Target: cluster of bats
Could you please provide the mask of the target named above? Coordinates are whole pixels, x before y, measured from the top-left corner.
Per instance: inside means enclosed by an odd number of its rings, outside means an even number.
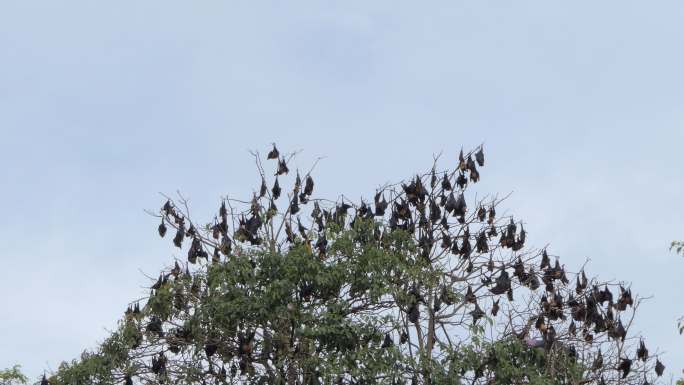
[[[176,230],[172,244],[181,249],[186,238],[190,238],[187,257],[188,263],[195,264],[200,260],[220,262],[222,256],[228,258],[237,250],[275,241],[280,246],[306,244],[313,254],[322,259],[327,257],[329,240],[328,225],[333,223],[344,228],[352,228],[357,220],[373,220],[385,224],[372,235],[380,243],[388,232],[401,230],[414,236],[422,263],[430,264],[447,252],[463,262],[463,268],[468,274],[481,267],[480,283],[494,299],[489,313],[495,317],[500,309],[499,295],[512,302],[515,287],[523,286],[533,291],[544,288],[534,326],[542,337],[543,346],[550,350],[559,339],[554,324],[571,317],[567,332],[573,336],[580,334],[584,343],[591,344],[596,334],[605,333],[613,340],[623,342],[627,332],[618,314],[633,305],[631,291],[620,286],[618,294],[614,295],[607,287],[591,286],[583,271],[577,277],[574,294],[564,296],[561,289],[570,283],[558,259],[552,264],[546,250],[542,250],[538,270],[519,256],[510,264],[494,262],[492,256],[495,249],[509,249],[514,253],[524,248],[527,234],[521,223],[517,223],[511,218],[503,224],[497,216],[495,204],[487,205],[480,203],[470,211],[464,193],[467,186],[480,180],[479,167],[484,167],[484,155],[482,147],[470,154],[459,153],[457,170],[437,173],[434,167],[428,174],[418,175],[406,182],[378,190],[370,204],[362,199],[358,205],[343,199],[330,206],[325,201],[312,198],[314,181],[310,173],[301,176],[297,170],[292,189],[286,194],[287,202],[284,211],[278,211],[277,204],[284,197],[279,179],[289,174],[287,159],[274,145],[266,159],[276,162],[273,186],[269,189],[263,173],[260,186],[245,211],[236,212],[223,201],[213,224],[200,231],[169,199],[162,207],[158,234],[165,238],[168,224]],[[431,311],[436,312],[455,303],[452,287],[442,284],[432,303],[428,305],[419,283],[406,283],[410,301],[401,310],[409,323],[419,323],[422,319],[421,307],[432,305]],[[474,323],[486,316],[471,282],[464,286],[464,301],[472,306],[469,313]],[[624,356],[616,368],[624,378],[631,372],[634,360],[647,361],[649,354],[642,340],[634,358]],[[191,341],[192,337],[178,328],[166,336],[172,342],[168,349],[173,353],[178,352],[182,343]],[[177,263],[169,273],[162,273],[152,289],[157,290],[171,279],[190,272],[186,264],[185,273]],[[163,338],[164,332],[160,320],[152,316],[147,325],[147,331]],[[165,370],[166,358],[162,353],[152,361],[152,372],[161,373]],[[207,357],[212,357],[220,346],[215,342],[209,342],[203,347]],[[303,285],[298,294],[305,299],[315,295],[312,287]],[[592,366],[593,371],[603,369],[603,356],[599,350]],[[381,347],[386,348],[395,345],[391,333],[386,333]],[[136,304],[125,311],[127,318],[139,314],[140,307]],[[476,259],[488,253],[490,261],[476,266]],[[664,365],[657,359],[655,370],[659,377],[663,372]],[[253,333],[252,340],[245,336],[239,346],[253,346]],[[401,345],[409,340],[408,332],[402,331],[399,340]],[[301,213],[304,205],[310,205],[309,220]],[[568,349],[571,355],[577,354],[572,343]],[[180,308],[185,302],[182,297],[175,301]],[[273,230],[283,228],[283,236]],[[247,356],[252,353],[240,350],[240,354]],[[222,366],[220,373],[227,374]]]

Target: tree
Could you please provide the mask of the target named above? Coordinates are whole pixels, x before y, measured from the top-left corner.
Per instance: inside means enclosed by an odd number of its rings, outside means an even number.
[[[9,369],[0,370],[0,385],[11,385],[26,384],[28,380],[23,374],[20,370],[20,365],[16,365]]]
[[[173,231],[172,245],[187,252],[187,261],[177,261],[162,271],[146,299],[130,303],[116,331],[94,352],[85,352],[80,359],[64,364],[49,379],[53,385],[81,383],[115,383],[215,384],[232,383],[277,384],[493,384],[516,383],[555,384],[616,384],[654,381],[653,370],[662,375],[663,366],[654,354],[649,354],[642,338],[628,333],[640,301],[625,284],[589,279],[583,269],[571,273],[549,251],[525,248],[526,232],[521,221],[497,214],[503,199],[493,195],[473,201],[467,188],[479,180],[485,157],[482,148],[459,154],[456,170],[439,171],[437,158],[431,170],[402,182],[378,187],[371,202],[354,202],[343,196],[334,201],[314,197],[313,169],[304,174],[287,168],[294,154],[282,155],[274,145],[265,158],[274,164],[274,174],[266,173],[260,154],[254,153],[260,183],[251,200],[222,199],[216,217],[205,225],[191,219],[185,198],[167,199],[157,214],[161,238]],[[286,179],[293,184],[283,191]]]

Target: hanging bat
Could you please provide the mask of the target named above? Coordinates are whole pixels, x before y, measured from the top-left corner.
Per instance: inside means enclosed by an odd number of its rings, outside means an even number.
[[[458,178],[457,176],[456,182],[457,186],[461,189],[464,189],[467,185],[467,179],[465,176],[463,172],[460,172]]]
[[[208,358],[212,357],[216,352],[218,347],[215,343],[209,342],[207,342],[204,347],[204,349],[205,353]]]
[[[467,207],[463,194],[461,193],[456,201],[456,204],[454,210],[453,209],[454,216],[464,216],[466,211]]]
[[[405,332],[407,331],[403,331],[400,336],[400,344],[404,344],[408,341],[409,337],[408,333]]]
[[[279,158],[279,154],[280,156],[278,149],[277,149],[275,144],[273,144],[273,149],[268,153],[267,158],[268,159],[275,159]]]
[[[289,210],[292,215],[293,215],[300,211],[299,210],[298,199],[297,194],[293,194],[293,195],[289,208]]]
[[[497,277],[495,287],[490,289],[491,292],[496,295],[500,295],[508,291],[511,287],[511,283],[509,275],[506,270],[502,268],[499,277]]]
[[[384,216],[386,210],[388,206],[388,204],[383,195],[382,200],[378,201],[376,201],[375,214],[377,216]]]
[[[648,353],[649,355],[648,349],[647,349],[643,340],[640,340],[639,348],[637,350],[637,358],[645,362],[648,358]]]
[[[276,174],[276,175],[280,175],[287,174],[289,171],[288,167],[284,158],[281,158],[279,161],[278,168]]]
[[[305,182],[304,193],[304,194],[308,196],[309,196],[312,194],[314,186],[314,182],[311,176],[309,175],[308,174]]]
[[[499,310],[499,300],[498,297],[496,301],[494,301],[491,311],[492,316],[496,316]]]
[[[182,242],[185,236],[185,229],[184,224],[185,223],[181,222],[178,228],[175,236],[173,240],[173,242],[176,247],[181,248],[182,246]]]
[[[275,200],[279,198],[281,194],[281,188],[279,184],[278,178],[276,177],[274,184],[272,188],[273,200]]]
[[[481,146],[479,150],[475,155],[475,158],[477,162],[480,167],[484,166],[484,158],[483,147]]]
[[[260,188],[259,197],[261,198],[265,196],[267,191],[267,188],[265,180],[262,177],[262,180]]]
[[[479,303],[478,305],[476,301],[475,304],[475,308],[474,310],[470,312],[470,314],[473,318],[473,324],[474,324],[481,318],[485,315],[484,311],[479,307]]]
[[[595,371],[601,369],[603,366],[603,358],[602,353],[600,348],[599,347],[598,353],[592,365],[592,371]]]
[[[474,294],[470,285],[468,285],[466,293],[464,299],[465,297],[465,301],[471,303],[475,304],[476,302],[476,298]]]
[[[540,270],[542,270],[545,268],[550,268],[551,266],[549,257],[546,251],[546,249],[545,248],[542,252],[542,258],[540,266]]]
[[[452,190],[452,186],[448,177],[447,173],[445,171],[441,184],[442,189],[448,191]]]
[[[663,372],[664,372],[665,366],[657,359],[656,361],[655,370],[658,377],[662,376]]]
[[[486,235],[484,231],[482,232],[480,232],[480,233],[476,239],[476,250],[480,253],[485,253],[489,252],[489,249]]]
[[[623,358],[620,364],[618,365],[617,370],[621,370],[623,374],[622,375],[622,379],[624,379],[629,373],[631,369],[632,361],[631,359],[627,358]]]
[[[161,238],[162,236],[162,239],[165,235],[167,231],[167,229],[165,225],[163,217],[162,217],[160,225],[158,227],[158,232]]]
[[[388,348],[392,346],[394,344],[391,338],[389,333],[386,333],[381,347],[384,348]]]
[[[419,320],[420,314],[419,305],[416,303],[412,305],[411,306],[408,311],[408,320],[412,323],[416,324]]]

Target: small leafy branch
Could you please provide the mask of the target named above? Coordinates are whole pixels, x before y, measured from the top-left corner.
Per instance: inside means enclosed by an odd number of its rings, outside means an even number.
[[[11,368],[2,370],[0,370],[0,385],[11,385],[26,384],[28,380],[26,376],[21,372],[19,365],[16,365]]]

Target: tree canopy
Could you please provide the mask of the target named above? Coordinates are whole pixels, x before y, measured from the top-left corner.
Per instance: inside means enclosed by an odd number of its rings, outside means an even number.
[[[186,199],[168,197],[158,212],[157,234],[188,254],[186,259],[173,261],[151,285],[149,296],[130,303],[116,330],[94,351],[85,351],[79,359],[64,363],[43,382],[55,385],[102,383],[147,384],[512,384],[601,384],[650,383],[665,370],[654,351],[649,351],[642,337],[629,332],[641,299],[624,283],[602,281],[579,268],[571,272],[550,250],[527,247],[524,222],[499,213],[504,199],[495,195],[475,198],[468,188],[479,181],[485,161],[482,145],[449,161],[455,169],[440,169],[437,159],[431,169],[398,183],[379,186],[368,200],[353,201],[344,196],[332,200],[314,196],[314,167],[307,172],[288,169],[294,154],[282,154],[274,144],[264,159],[256,152],[257,187],[251,199],[222,198],[215,217],[201,223],[190,217]]]
[[[28,379],[21,371],[19,365],[16,365],[11,368],[0,370],[0,385],[10,385],[27,384]]]

